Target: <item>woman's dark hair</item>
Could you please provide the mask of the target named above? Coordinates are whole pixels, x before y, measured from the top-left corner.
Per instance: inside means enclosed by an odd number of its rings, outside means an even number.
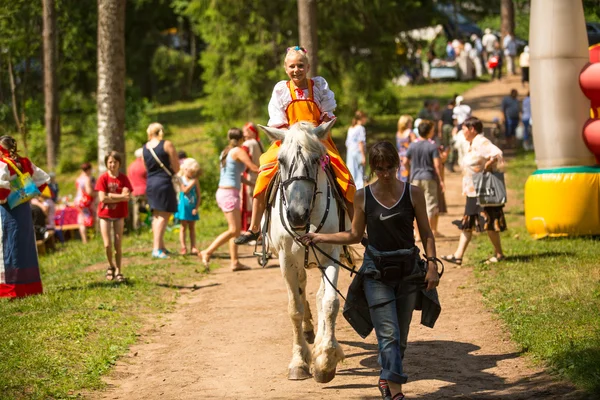
[[[432,121],[428,120],[422,120],[418,126],[418,130],[419,136],[423,138],[427,138],[429,134],[433,132],[434,124]]]
[[[91,164],[89,162],[85,162],[80,165],[80,169],[83,171],[86,171],[92,168]]]
[[[107,166],[107,164],[110,157],[114,158],[115,160],[119,162],[119,165],[122,165],[122,159],[120,153],[119,153],[116,151],[111,151],[105,155],[104,161],[106,168]]]
[[[15,160],[18,160],[18,149],[16,140],[12,137],[8,135],[4,135],[0,137],[0,145],[7,150],[11,158]]]
[[[481,121],[476,117],[468,117],[462,124],[468,128],[472,128],[473,127],[478,134],[483,132],[483,125]]]
[[[397,150],[394,145],[387,141],[382,141],[377,143],[371,147],[368,154],[369,158],[369,165],[372,172],[379,166],[383,164],[388,164],[394,167],[399,167],[399,156]]]
[[[228,154],[231,149],[239,145],[239,141],[243,139],[243,133],[241,129],[237,128],[229,128],[227,135],[228,135],[229,145],[222,151],[220,159],[221,167],[225,167],[226,163],[226,159]]]
[[[0,146],[1,146],[8,151],[8,154],[18,168],[22,168],[22,166],[19,159],[17,143],[15,139],[8,135],[4,135],[0,137]]]

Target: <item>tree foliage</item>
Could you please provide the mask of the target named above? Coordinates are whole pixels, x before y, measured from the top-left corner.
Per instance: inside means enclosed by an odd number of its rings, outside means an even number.
[[[274,0],[257,2],[230,0],[187,0],[181,12],[191,18],[197,30],[206,44],[206,49],[201,56],[201,64],[204,69],[203,79],[207,100],[205,112],[213,118],[223,122],[258,116],[266,117],[266,106],[275,82],[286,77],[282,67],[284,54],[287,47],[298,44],[297,2]],[[384,86],[386,81],[399,71],[399,61],[395,51],[395,37],[399,31],[428,24],[434,16],[432,1],[404,0],[393,1],[375,0],[333,0],[318,2],[319,75],[324,76],[335,90],[339,106],[338,111],[353,113],[352,108],[368,103]]]

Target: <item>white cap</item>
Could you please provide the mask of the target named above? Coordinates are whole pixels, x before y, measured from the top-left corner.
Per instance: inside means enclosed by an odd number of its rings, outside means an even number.
[[[527,53],[529,52],[529,46],[525,46],[524,48],[524,52]]]
[[[139,148],[135,150],[134,154],[136,158],[141,158],[143,154],[143,148]]]
[[[461,104],[464,99],[463,96],[457,96],[455,100],[455,102],[457,106]]]
[[[484,30],[485,34],[490,34],[491,33],[491,29],[489,28],[487,28]]]

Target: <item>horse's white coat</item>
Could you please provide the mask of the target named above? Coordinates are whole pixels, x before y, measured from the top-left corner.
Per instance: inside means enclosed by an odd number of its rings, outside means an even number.
[[[280,212],[289,226],[288,213],[282,209],[279,193],[273,206],[269,229],[268,239],[271,250],[279,256],[280,268],[288,290],[288,311],[293,327],[293,340],[292,357],[289,367],[290,371],[297,369],[309,371],[311,363],[311,354],[303,332],[313,332],[310,309],[306,297],[305,247],[294,240],[281,223]],[[292,126],[288,132],[273,128],[261,127],[273,140],[282,140],[279,156],[282,182],[292,176],[308,175],[313,178],[317,176],[317,193],[309,218],[311,231],[315,231],[326,211],[327,178],[318,160],[326,154],[325,148],[319,140],[325,138],[334,121],[316,127],[309,123],[301,122]],[[334,373],[337,363],[344,358],[343,352],[335,337],[335,323],[339,308],[339,301],[336,291],[322,275],[321,284],[316,297],[317,303],[317,332],[312,352],[313,374],[317,377]],[[286,187],[286,199],[293,199],[294,210],[298,212],[310,206],[315,188],[311,182],[299,180],[291,183]],[[338,207],[332,194],[327,218],[320,232],[329,233],[339,232]],[[332,283],[337,286],[339,267],[318,253],[319,258],[318,262],[326,268],[325,272]],[[307,162],[307,169],[295,168],[290,175],[290,164],[297,153],[298,146]],[[322,249],[335,259],[339,259],[340,246],[334,245],[318,244]],[[316,261],[311,251],[308,265],[315,266]],[[303,234],[305,230],[298,230],[298,235]]]

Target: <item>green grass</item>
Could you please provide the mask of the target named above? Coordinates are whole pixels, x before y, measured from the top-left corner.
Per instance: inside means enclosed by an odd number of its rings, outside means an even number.
[[[0,399],[40,399],[77,397],[80,390],[100,389],[103,385],[101,378],[137,338],[142,327],[152,321],[159,324],[163,314],[172,310],[181,289],[192,290],[204,277],[203,268],[196,257],[175,256],[173,260],[154,260],[150,258],[151,231],[125,237],[123,271],[128,283],[116,284],[104,279],[106,263],[101,239],[97,236],[87,246],[78,241],[67,242],[57,253],[39,258],[45,294],[14,300],[0,299],[0,338]],[[206,245],[219,233],[227,228],[222,213],[204,211],[197,227],[199,246]],[[175,252],[179,248],[177,231],[167,233],[168,247]]]
[[[598,260],[599,238],[588,237],[534,240],[530,237],[525,228],[523,212],[523,187],[528,176],[536,169],[533,153],[521,154],[509,161],[507,175],[508,189],[513,189],[517,200],[517,205],[506,210],[509,230],[502,234],[502,246],[507,257],[506,261],[490,267],[476,261],[476,271],[486,302],[506,324],[514,341],[527,353],[539,362],[573,383],[595,395],[600,395],[600,267]],[[476,240],[477,246],[470,256],[470,260],[483,260],[492,253],[491,243],[481,234]]]

